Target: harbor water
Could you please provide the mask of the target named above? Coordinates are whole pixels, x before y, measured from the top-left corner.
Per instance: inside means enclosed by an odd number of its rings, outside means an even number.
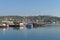
[[[60,25],[44,25],[46,26],[38,27],[31,28],[23,27],[18,28],[20,27],[16,27],[14,28],[15,27],[7,28],[0,28],[0,40],[60,40]]]

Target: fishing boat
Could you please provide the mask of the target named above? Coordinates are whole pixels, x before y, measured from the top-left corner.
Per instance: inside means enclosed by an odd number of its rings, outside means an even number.
[[[43,23],[33,23],[33,27],[43,26],[45,24]]]
[[[20,25],[9,25],[9,27],[20,27]]]
[[[29,28],[33,28],[33,25],[30,23],[29,23],[25,25],[27,26],[25,27]]]

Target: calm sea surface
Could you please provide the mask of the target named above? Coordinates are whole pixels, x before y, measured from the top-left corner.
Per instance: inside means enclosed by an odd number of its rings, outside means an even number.
[[[34,28],[25,28],[27,27],[21,28],[0,28],[0,40],[60,40],[60,25],[46,25],[42,27],[40,27],[36,28],[38,27]]]

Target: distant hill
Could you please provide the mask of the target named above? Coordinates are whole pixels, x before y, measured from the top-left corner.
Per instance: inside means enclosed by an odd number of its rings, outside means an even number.
[[[7,18],[8,19],[12,18],[13,19],[17,19],[15,20],[19,19],[17,20],[23,20],[28,19],[32,21],[40,20],[49,21],[59,21],[60,23],[60,17],[52,16],[42,16],[38,15],[40,16],[0,16],[0,20],[3,20]]]

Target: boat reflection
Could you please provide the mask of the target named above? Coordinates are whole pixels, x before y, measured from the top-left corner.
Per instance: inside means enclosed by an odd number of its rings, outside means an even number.
[[[13,27],[14,30],[20,30],[20,28],[18,27]]]
[[[19,30],[24,29],[24,27],[11,27],[15,30]]]
[[[36,26],[38,25],[34,26],[36,25],[33,26],[32,24],[29,24],[24,27],[16,27],[15,25],[15,28],[13,24],[12,28],[11,26],[7,27],[9,26],[0,26],[0,30],[1,28],[4,32],[5,31],[9,28],[11,28],[14,30],[20,30],[25,28],[30,29],[35,28],[42,27],[44,26]]]
[[[10,27],[4,26],[0,26],[0,30],[1,28],[4,32],[5,31]]]

